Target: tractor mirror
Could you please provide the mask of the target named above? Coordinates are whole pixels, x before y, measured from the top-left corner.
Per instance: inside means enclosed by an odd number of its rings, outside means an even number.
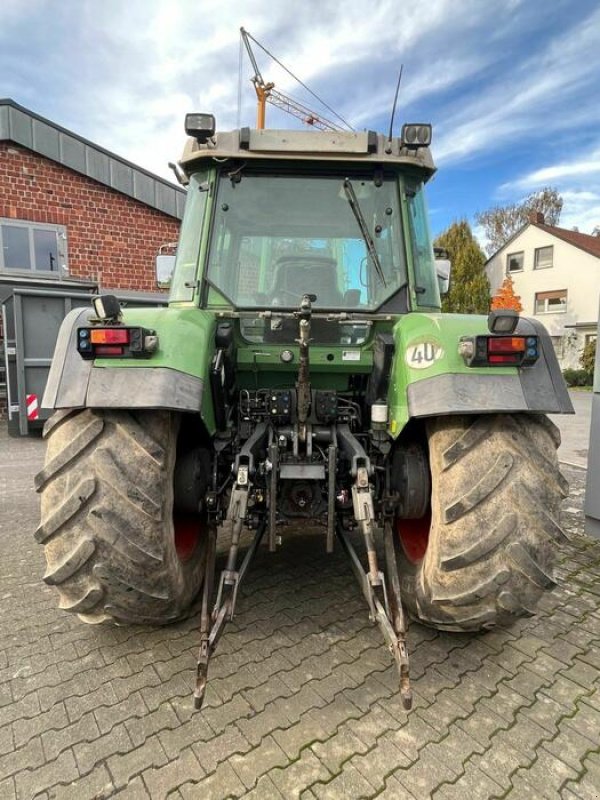
[[[438,279],[440,294],[443,295],[447,294],[449,290],[451,269],[451,261],[447,258],[440,258],[436,257],[435,260],[436,273]]]
[[[175,264],[177,242],[171,242],[160,245],[155,263],[156,284],[160,288],[168,288],[170,287]]]
[[[170,285],[175,263],[175,255],[161,255],[156,256],[155,268],[156,274],[156,283],[159,288],[168,288]]]

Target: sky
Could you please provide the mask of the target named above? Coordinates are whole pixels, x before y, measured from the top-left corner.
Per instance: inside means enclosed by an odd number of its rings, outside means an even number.
[[[411,4],[392,0],[305,0],[295,4],[266,0],[4,0],[0,1],[0,94],[164,178],[173,179],[167,164],[181,156],[185,137],[182,124],[187,111],[215,113],[218,130],[254,125],[256,104],[250,62],[244,53],[240,63],[240,25],[244,27],[356,130],[371,129],[387,132],[399,66],[404,66],[394,133],[405,121],[433,123],[432,153],[438,169],[428,188],[432,230],[436,235],[454,221],[466,218],[475,228],[475,212],[517,201],[546,185],[556,187],[565,199],[560,225],[589,233],[600,223],[600,1],[591,0],[414,0]],[[264,78],[324,116],[332,115],[257,47],[254,51]],[[267,107],[267,127],[300,129],[303,124],[278,109]]]

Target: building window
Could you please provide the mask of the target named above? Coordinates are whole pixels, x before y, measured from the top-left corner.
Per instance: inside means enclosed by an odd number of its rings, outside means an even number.
[[[563,337],[561,336],[550,336],[556,355],[558,359],[562,358],[564,354],[564,350]]]
[[[0,269],[9,270],[19,270],[57,273],[61,274],[67,269],[66,246],[66,229],[62,226],[52,225],[8,219],[0,219]]]
[[[534,252],[534,269],[541,269],[548,268],[553,266],[553,246],[545,246],[547,247],[536,248]]]
[[[524,267],[524,252],[520,251],[522,252],[510,253],[507,256],[507,273],[522,271]]]
[[[534,314],[548,313],[565,312],[567,305],[567,290],[557,290],[553,291],[541,292],[535,294],[535,301]]]

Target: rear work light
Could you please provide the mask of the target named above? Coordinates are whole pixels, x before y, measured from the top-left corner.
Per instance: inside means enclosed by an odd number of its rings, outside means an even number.
[[[521,367],[533,365],[539,357],[539,344],[537,336],[503,336],[487,336],[465,337],[459,342],[459,352],[468,366],[474,367],[497,366],[517,366]]]
[[[96,326],[77,328],[77,349],[83,359],[89,360],[102,357],[141,358],[149,358],[156,350],[158,346],[158,339],[155,331],[139,327],[101,327]]]

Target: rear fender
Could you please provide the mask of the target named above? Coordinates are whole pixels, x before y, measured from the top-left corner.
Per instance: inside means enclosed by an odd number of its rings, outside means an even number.
[[[395,438],[410,419],[444,415],[507,412],[574,413],[551,340],[544,326],[535,319],[521,318],[515,333],[522,335],[536,335],[539,339],[540,357],[533,366],[521,368],[511,367],[467,367],[458,349],[461,337],[489,334],[486,317],[470,315],[432,314],[413,313],[401,318],[394,327],[394,356],[388,398],[390,413],[390,432]]]
[[[94,312],[88,308],[72,310],[65,318],[61,326],[42,404],[46,409],[89,408],[165,409],[201,413],[209,432],[214,431],[214,418],[211,395],[206,386],[215,347],[214,343],[215,317],[196,308],[145,308],[124,310],[123,323],[155,330],[158,336],[158,350],[148,359],[109,359],[83,360],[77,350],[77,329],[88,324]]]

